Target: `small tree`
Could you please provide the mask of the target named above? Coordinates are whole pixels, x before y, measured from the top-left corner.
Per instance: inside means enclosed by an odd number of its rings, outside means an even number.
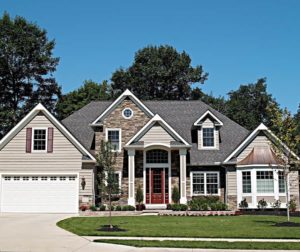
[[[174,187],[172,191],[172,201],[177,204],[178,204],[180,199],[180,195],[179,190],[177,186],[174,186]]]
[[[274,140],[273,148],[277,157],[280,162],[280,167],[282,171],[284,179],[287,207],[287,218],[290,222],[290,187],[294,182],[298,183],[298,175],[297,177],[297,181],[293,181],[293,179],[290,179],[290,174],[296,171],[298,171],[300,166],[299,159],[294,152],[297,148],[298,143],[299,145],[300,136],[296,134],[297,126],[294,119],[286,108],[283,112],[278,110],[273,110],[274,117],[273,121],[273,125],[276,125],[277,129],[277,136]]]
[[[97,178],[98,188],[100,192],[102,198],[108,198],[109,208],[108,206],[109,214],[109,225],[111,229],[113,228],[112,223],[111,215],[112,207],[112,198],[113,194],[117,194],[120,190],[118,180],[115,175],[116,153],[117,152],[113,152],[114,148],[112,144],[108,142],[101,141],[100,150],[96,157],[98,166],[97,173]]]
[[[143,196],[143,192],[141,186],[139,185],[136,192],[136,200],[138,203],[138,207],[139,209],[137,210],[142,210],[141,206],[141,202],[142,203],[144,198]]]

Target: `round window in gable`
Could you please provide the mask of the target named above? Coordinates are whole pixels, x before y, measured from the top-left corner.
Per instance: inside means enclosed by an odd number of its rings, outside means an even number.
[[[125,119],[129,119],[133,116],[133,112],[132,109],[128,108],[125,108],[122,113],[122,114]]]

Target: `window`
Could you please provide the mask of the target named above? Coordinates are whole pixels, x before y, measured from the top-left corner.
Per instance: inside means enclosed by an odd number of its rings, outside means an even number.
[[[242,173],[242,183],[243,193],[251,193],[251,172],[249,171],[245,171],[243,172]]]
[[[15,176],[14,179],[15,180],[20,180],[20,177],[19,176]]]
[[[39,177],[36,176],[32,177],[32,179],[33,181],[37,181],[39,179],[37,178]]]
[[[47,130],[45,129],[34,129],[33,132],[33,151],[46,151],[46,142]]]
[[[130,119],[133,115],[133,111],[129,108],[125,108],[122,113],[123,117],[126,119]]]
[[[148,150],[146,154],[146,163],[168,163],[168,151],[162,150]]]
[[[214,139],[214,128],[204,128],[202,129],[203,139],[203,147],[213,147],[215,146]]]
[[[193,172],[192,175],[192,191],[193,195],[199,195],[203,194],[204,195],[218,195],[219,193],[219,173],[217,172]]]
[[[50,179],[52,181],[56,181],[57,178],[55,176],[51,176]]]
[[[69,179],[71,181],[75,181],[76,176],[75,178],[75,176],[70,176]]]
[[[107,129],[107,141],[108,141],[112,144],[114,152],[115,151],[120,151],[121,149],[121,130],[119,129]]]
[[[65,176],[61,176],[60,179],[61,181],[65,181],[66,179],[66,177]]]
[[[257,182],[256,180],[257,186],[257,192],[260,193],[274,193],[274,186],[273,171],[257,171],[256,174]]]
[[[193,176],[193,194],[203,194],[205,193],[204,186],[205,186],[204,181],[204,173],[194,173]]]
[[[41,179],[43,181],[47,181],[48,178],[46,176],[42,176]]]
[[[25,181],[28,181],[29,179],[29,177],[27,176],[25,177],[23,177],[24,182]]]
[[[278,171],[278,175],[279,187],[279,193],[285,193],[285,180],[283,171]]]
[[[4,180],[9,181],[10,181],[11,177],[10,176],[6,176],[5,175]]]

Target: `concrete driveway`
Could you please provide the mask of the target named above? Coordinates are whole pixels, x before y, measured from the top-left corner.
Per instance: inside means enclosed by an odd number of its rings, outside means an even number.
[[[119,252],[148,252],[152,251],[159,252],[168,252],[173,251],[179,252],[189,251],[187,252],[206,251],[219,251],[221,250],[193,249],[179,249],[157,248],[136,248],[125,246],[98,243],[94,243],[82,237],[75,235],[57,227],[56,223],[60,220],[70,217],[72,215],[56,214],[0,214],[0,252],[4,251],[7,252],[42,252],[46,251],[53,252],[69,251],[84,252],[110,252],[114,251]],[[251,252],[249,249],[247,252]]]

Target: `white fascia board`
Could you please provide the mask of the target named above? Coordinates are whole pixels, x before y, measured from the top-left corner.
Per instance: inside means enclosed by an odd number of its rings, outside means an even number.
[[[268,128],[262,123],[245,139],[227,158],[226,158],[224,162],[225,163],[227,163],[240,149],[248,143],[257,135],[260,130],[265,130]]]
[[[172,134],[175,136],[187,146],[190,146],[188,142],[183,139],[170,125],[166,122],[157,114],[139,131],[132,139],[131,137],[130,141],[124,146],[128,147],[132,142],[146,131],[156,122],[162,123],[171,133]]]
[[[65,137],[69,139],[73,144],[81,153],[87,155],[91,160],[96,161],[96,160],[78,141],[54,116],[41,104],[40,103],[31,111],[13,128],[0,142],[0,151],[6,143],[10,141],[10,140],[14,135],[17,132],[27,125],[30,120],[34,118],[41,110],[47,118],[63,133]]]
[[[126,89],[109,107],[95,120],[93,121],[91,125],[93,125],[97,124],[98,121],[104,116],[120,102],[122,98],[128,96],[130,97],[138,104],[142,107],[143,110],[152,116],[155,115],[137,98],[130,90]]]
[[[272,137],[280,144],[298,160],[300,160],[300,158],[293,152],[270,130],[262,123],[243,141],[225,160],[224,163],[226,163],[238,152],[247,144],[251,142],[256,135],[257,137],[258,132],[260,131],[264,131],[266,132]]]
[[[200,122],[208,115],[209,115],[219,123],[216,124],[221,126],[224,124],[209,110],[207,110],[194,124],[194,126],[200,126],[201,124]]]

